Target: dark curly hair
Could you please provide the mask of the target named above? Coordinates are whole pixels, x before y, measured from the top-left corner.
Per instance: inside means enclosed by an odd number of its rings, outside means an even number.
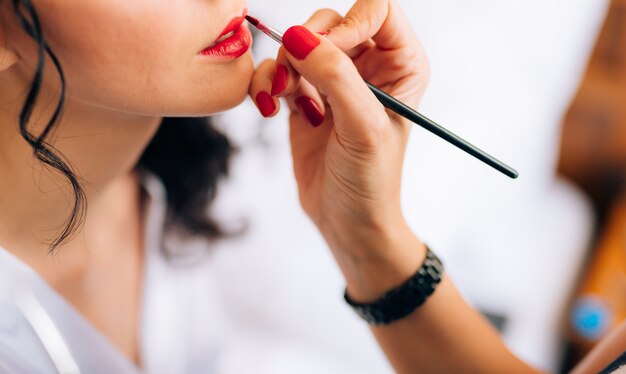
[[[147,170],[158,176],[165,186],[168,206],[168,221],[176,227],[193,236],[202,236],[211,240],[234,234],[226,232],[214,219],[206,215],[206,210],[216,194],[218,181],[229,174],[229,160],[236,149],[229,141],[227,137],[212,126],[209,118],[164,118],[155,136],[145,150],[136,168]],[[49,253],[53,253],[58,247],[71,239],[77,232],[85,220],[87,204],[86,195],[68,160],[47,140],[51,131],[60,118],[64,106],[66,85],[63,70],[56,55],[45,42],[41,25],[34,7],[30,0],[13,0],[14,10],[23,28],[38,45],[38,61],[32,84],[22,107],[18,120],[20,134],[32,148],[34,157],[45,166],[53,169],[63,175],[71,186],[74,198],[71,212],[58,234],[49,244]],[[46,55],[50,57],[58,73],[61,83],[61,90],[55,111],[40,134],[36,135],[28,131],[28,124],[38,98],[42,84]]]

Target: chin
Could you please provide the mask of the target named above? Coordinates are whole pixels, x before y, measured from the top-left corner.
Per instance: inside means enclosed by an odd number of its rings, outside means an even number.
[[[226,95],[221,95],[218,101],[216,97],[214,97],[215,101],[213,103],[215,106],[206,114],[208,115],[226,111],[236,107],[242,103],[247,97],[249,88],[250,80],[246,80],[245,82],[237,82],[236,85],[234,81],[230,86],[230,90]]]
[[[217,83],[209,91],[208,95],[197,103],[196,111],[192,109],[196,116],[208,116],[229,110],[241,104],[248,97],[249,88],[254,72],[254,66],[251,58],[247,58],[241,61],[233,72],[229,73],[224,81]],[[191,99],[198,102],[198,96]]]

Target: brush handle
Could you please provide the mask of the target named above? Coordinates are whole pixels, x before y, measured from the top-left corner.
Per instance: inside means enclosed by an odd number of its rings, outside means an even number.
[[[370,83],[366,81],[365,82],[378,99],[385,107],[406,118],[464,151],[513,179],[518,178],[518,172],[514,169],[473,145],[455,134],[434,122]],[[282,33],[252,17],[246,15],[246,18],[258,29],[280,44],[282,45],[283,34]]]
[[[478,159],[513,179],[518,178],[518,172],[514,169],[507,165],[480,149],[443,127],[386,93],[370,83],[366,81],[367,85],[381,103],[387,108],[438,136],[446,141]]]

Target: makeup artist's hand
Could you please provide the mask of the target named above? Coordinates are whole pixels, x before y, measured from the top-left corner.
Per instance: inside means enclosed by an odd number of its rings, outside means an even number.
[[[421,262],[420,253],[424,248],[407,227],[400,208],[400,190],[403,161],[409,133],[413,125],[405,119],[386,110],[363,82],[363,78],[411,106],[417,106],[428,80],[429,69],[426,57],[407,20],[395,0],[359,0],[344,18],[329,10],[318,11],[304,26],[291,27],[285,34],[276,64],[269,59],[260,65],[251,86],[251,95],[264,116],[273,116],[279,109],[279,101],[267,92],[286,97],[291,111],[290,134],[295,174],[302,206],[323,234],[344,272],[356,263],[401,255],[393,252],[393,247],[413,245],[412,260],[405,261],[412,274]],[[374,292],[361,294],[364,298],[376,296]],[[315,33],[329,31],[326,36]],[[387,287],[386,282],[381,282],[381,288]]]

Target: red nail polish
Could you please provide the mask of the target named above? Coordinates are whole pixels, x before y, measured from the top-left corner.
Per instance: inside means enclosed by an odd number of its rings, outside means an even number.
[[[279,94],[285,90],[287,86],[288,80],[288,72],[286,66],[282,64],[277,64],[276,71],[272,83],[271,96],[275,96]]]
[[[258,107],[262,115],[267,118],[273,114],[276,109],[276,106],[273,99],[267,92],[262,91],[257,94],[255,99]]]
[[[299,96],[295,102],[297,106],[301,113],[303,113],[309,122],[313,127],[317,127],[321,125],[324,120],[324,116],[320,110],[315,102],[310,98],[306,96]]]
[[[300,60],[304,60],[320,43],[317,37],[312,34],[309,30],[302,26],[293,26],[284,33],[282,41],[284,46],[290,54]]]

